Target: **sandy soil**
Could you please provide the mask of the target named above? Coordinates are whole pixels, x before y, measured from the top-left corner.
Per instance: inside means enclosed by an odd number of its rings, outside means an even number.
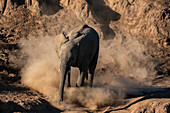
[[[77,113],[81,112],[132,113],[170,113],[170,96],[169,55],[170,51],[169,47],[170,21],[170,4],[168,0],[143,0],[141,1],[133,0],[61,0],[58,3],[52,0],[48,1],[29,0],[21,1],[2,0],[0,3],[0,85],[0,112],[70,112]],[[57,100],[58,96],[58,81],[59,73],[57,72],[59,63],[58,64],[52,42],[56,35],[62,32],[68,33],[72,29],[77,26],[81,25],[85,23],[94,28],[98,33],[100,37],[100,51],[98,63],[95,74],[94,84],[94,88],[75,88],[75,80],[78,73],[76,69],[73,69],[72,75],[72,84],[73,88],[66,88],[65,95],[65,102],[60,102]]]
[[[154,87],[159,86],[159,91],[157,91],[150,93],[144,93],[143,95],[139,96],[128,95],[128,97],[122,100],[124,102],[120,104],[115,106],[116,105],[109,105],[93,110],[92,108],[88,108],[82,107],[78,105],[77,106],[72,108],[64,109],[60,107],[58,108],[56,104],[51,101],[48,97],[44,96],[40,93],[23,85],[19,82],[21,80],[14,74],[10,74],[6,75],[1,73],[0,95],[0,106],[1,104],[0,111],[3,112],[62,112],[105,112],[118,113],[116,112],[128,113],[126,112],[133,113],[144,112],[169,113],[170,107],[170,83],[169,85],[170,78],[168,77],[158,78],[154,80]]]

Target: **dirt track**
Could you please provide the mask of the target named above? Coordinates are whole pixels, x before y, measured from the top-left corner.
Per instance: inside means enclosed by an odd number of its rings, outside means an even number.
[[[168,0],[145,0],[141,1],[133,0],[118,0],[114,1],[110,0],[60,0],[58,3],[52,0],[48,2],[39,0],[41,2],[30,0],[31,5],[27,2],[15,1],[17,3],[9,2],[12,0],[7,0],[6,6],[0,5],[0,33],[0,112],[62,112],[106,112],[139,113],[141,112],[170,113],[170,95],[169,56],[170,12],[170,5]],[[59,76],[51,76],[52,73],[58,73],[52,69],[58,66],[51,44],[52,39],[59,33],[63,31],[67,33],[73,28],[85,23],[97,30],[100,37],[100,52],[98,64],[95,75],[94,85],[94,89],[78,89],[74,87],[75,75],[72,79],[72,84],[73,88],[67,89],[66,102],[58,102],[57,99],[58,89],[56,88],[58,84],[58,80],[53,80]],[[34,79],[35,77],[47,78],[45,82],[43,79]],[[77,72],[75,69],[72,73],[77,76]],[[31,39],[28,41],[19,41],[23,39]],[[28,83],[22,81],[23,80],[32,81]],[[56,82],[54,87],[51,83]],[[25,75],[30,75],[30,77],[25,77]],[[47,79],[49,76],[53,79]],[[46,71],[47,75],[43,75]],[[40,85],[39,87],[36,82]],[[32,70],[28,72],[27,70]]]

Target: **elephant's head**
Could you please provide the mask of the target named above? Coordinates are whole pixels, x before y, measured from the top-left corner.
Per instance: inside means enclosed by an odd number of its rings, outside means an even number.
[[[76,62],[78,54],[79,43],[81,40],[81,39],[85,37],[85,35],[81,35],[83,36],[78,37],[73,40],[67,41],[66,42],[61,44],[60,51],[59,50],[60,65],[61,75],[60,84],[59,91],[60,99],[62,102],[63,98],[63,95],[65,82],[66,76],[68,72],[70,69],[71,65],[74,65]]]
[[[68,40],[69,42],[69,38],[67,37],[66,37],[65,33],[62,33],[58,34],[55,38],[54,43],[56,52],[58,55],[62,44],[67,42]]]

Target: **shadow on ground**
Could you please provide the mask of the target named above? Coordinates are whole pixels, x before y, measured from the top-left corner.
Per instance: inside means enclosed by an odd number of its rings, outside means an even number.
[[[105,37],[104,40],[112,39],[116,36],[115,32],[111,29],[109,25],[111,21],[118,21],[120,19],[121,15],[118,13],[112,10],[110,7],[106,6],[105,2],[103,1],[105,0],[86,0],[86,2],[87,2],[92,13],[92,14],[97,22],[98,23],[102,24],[101,25],[101,28],[103,32],[104,36],[102,37]],[[109,35],[111,36],[108,36]]]
[[[41,99],[41,94],[38,93],[33,91],[28,88],[22,86],[21,88],[20,84],[13,84],[5,81],[1,79],[0,82],[0,112],[39,112],[50,113],[52,112],[59,113],[62,111],[52,106],[49,102],[42,98]],[[12,98],[11,96],[12,94]]]
[[[154,93],[149,93],[145,95],[141,98],[133,102],[122,108],[121,108],[116,109],[112,110],[106,112],[109,113],[113,111],[126,110],[127,109],[133,105],[142,101],[150,99],[167,99],[165,98],[169,99],[170,97],[170,88],[160,88],[159,87],[160,91],[152,92]],[[131,95],[130,97],[132,97]],[[170,109],[170,106],[169,107]]]
[[[16,103],[12,102],[14,101],[2,102],[0,99],[0,112],[40,112],[49,113],[53,112],[58,113],[62,112],[62,111],[52,106],[50,106],[52,105],[45,100],[43,99],[38,101],[42,102],[40,103],[42,104],[31,105],[31,108],[29,109],[27,109],[21,106]]]

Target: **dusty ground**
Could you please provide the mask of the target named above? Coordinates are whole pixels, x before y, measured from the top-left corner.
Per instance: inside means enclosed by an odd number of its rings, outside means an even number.
[[[139,96],[127,95],[130,96],[124,99],[123,98],[123,103],[120,104],[115,106],[116,105],[108,105],[100,108],[96,110],[91,109],[79,106],[79,105],[72,107],[74,108],[64,109],[63,110],[62,106],[60,110],[55,104],[52,104],[48,97],[43,96],[43,95],[38,92],[27,87],[26,87],[20,83],[20,78],[13,74],[2,74],[2,72],[1,72],[0,99],[1,99],[0,103],[1,107],[0,108],[1,112],[53,112],[59,112],[63,111],[68,112],[113,112],[117,113],[121,112],[125,113],[129,112],[129,113],[133,112],[135,113],[148,111],[147,112],[165,113],[169,113],[170,107],[170,83],[169,85],[170,78],[168,77],[161,77],[154,80],[154,87],[158,86],[162,88],[158,91],[150,93],[144,93],[143,95]]]
[[[1,3],[0,6],[0,69],[0,112],[103,112],[142,113],[146,112],[165,113],[170,113],[170,84],[169,63],[170,23],[170,4],[168,0],[142,0],[144,1],[130,0],[60,0],[59,2],[49,1],[36,1],[30,0],[30,4],[27,2],[21,1],[9,2],[12,0],[1,0],[5,2],[5,8]],[[25,57],[21,57],[23,48],[19,44],[21,39],[28,39],[31,37],[43,37],[47,36],[54,37],[59,33],[64,31],[66,33],[73,28],[84,23],[95,28],[99,34],[100,38],[100,54],[98,64],[96,71],[96,78],[94,81],[95,88],[100,87],[98,88],[108,92],[102,94],[113,94],[109,92],[120,90],[124,92],[120,99],[115,97],[111,100],[116,102],[105,102],[97,103],[95,107],[84,104],[80,102],[81,99],[75,102],[68,99],[69,102],[59,102],[51,100],[49,96],[46,96],[44,92],[36,87],[31,85],[27,85],[22,82],[23,76],[23,67],[33,65],[27,65]],[[32,53],[35,55],[45,55],[44,58],[49,57],[53,60],[48,54],[51,54],[48,49],[45,51],[46,46],[43,46],[44,52],[48,52],[43,54]],[[39,44],[46,44],[40,39]],[[98,99],[102,101],[103,95]],[[67,98],[75,98],[68,95]],[[108,101],[106,97],[103,101]],[[33,48],[41,51],[41,49]],[[115,93],[119,95],[123,93]]]

